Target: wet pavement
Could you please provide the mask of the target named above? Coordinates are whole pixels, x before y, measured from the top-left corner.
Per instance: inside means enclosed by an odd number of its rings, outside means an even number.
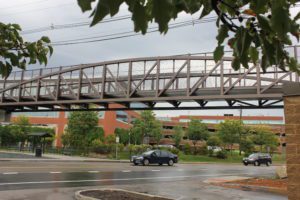
[[[276,200],[287,199],[286,197],[269,193],[242,191],[231,189],[227,189],[207,184],[203,182],[209,178],[227,176],[273,177],[275,173],[275,167],[259,167],[225,164],[178,164],[172,167],[166,166],[133,166],[128,163],[110,163],[88,162],[50,162],[10,161],[5,162],[0,162],[0,199],[6,200],[27,199],[73,199],[74,192],[81,189],[104,187],[111,187],[125,189],[171,197],[175,199],[247,199]]]

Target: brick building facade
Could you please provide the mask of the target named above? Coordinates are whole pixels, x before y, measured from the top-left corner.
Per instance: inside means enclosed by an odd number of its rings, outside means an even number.
[[[190,118],[202,120],[202,122],[206,123],[210,132],[215,132],[217,124],[227,119],[234,119],[239,120],[241,116],[191,116],[183,115],[175,117],[158,117],[157,119],[161,121],[163,128],[163,137],[160,144],[173,144],[172,136],[174,132],[174,126],[182,126],[184,129],[187,128],[189,121],[192,119]],[[31,124],[35,125],[53,127],[56,133],[56,138],[54,146],[61,147],[62,145],[61,141],[61,137],[67,125],[69,112],[35,112],[33,113],[13,113],[12,120],[19,115],[24,115],[24,114],[28,116]],[[127,129],[131,127],[134,120],[139,117],[139,112],[131,111],[99,111],[99,120],[98,124],[103,128],[106,136],[114,133],[116,128],[122,128]],[[251,126],[252,125],[262,124],[270,126],[275,134],[279,137],[280,148],[279,151],[281,151],[283,146],[285,146],[285,137],[284,118],[280,116],[244,116],[240,119],[242,119],[244,124]],[[182,144],[189,142],[185,137]],[[118,107],[118,105],[111,105],[114,107]]]

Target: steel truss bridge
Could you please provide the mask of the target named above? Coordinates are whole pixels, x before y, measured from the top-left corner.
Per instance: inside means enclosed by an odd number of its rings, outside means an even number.
[[[262,72],[259,64],[249,63],[249,69],[242,68],[238,71],[232,70],[231,65],[232,57],[225,56],[222,61],[215,63],[211,54],[200,54],[196,55],[187,55],[160,57],[153,57],[126,59],[65,67],[51,68],[43,68],[35,70],[14,71],[6,80],[0,79],[0,109],[8,112],[56,111],[86,110],[145,109],[193,109],[250,108],[283,108],[283,85],[287,83],[299,82],[299,76],[295,73],[283,71],[275,66],[268,68],[267,73]],[[288,47],[291,54],[298,59],[299,51],[299,46]],[[112,103],[122,104],[121,108],[111,107]],[[210,102],[222,101],[222,103],[212,103]]]

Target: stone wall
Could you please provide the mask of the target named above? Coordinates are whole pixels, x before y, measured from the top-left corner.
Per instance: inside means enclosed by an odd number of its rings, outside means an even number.
[[[300,200],[300,96],[290,96],[284,98],[284,108],[286,125],[285,129],[286,133],[286,144],[287,142],[286,153],[287,168],[288,178],[288,196],[289,200]]]

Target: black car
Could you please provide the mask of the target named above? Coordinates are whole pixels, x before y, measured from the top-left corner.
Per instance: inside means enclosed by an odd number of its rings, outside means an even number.
[[[269,154],[255,153],[253,154],[252,154],[246,158],[243,158],[243,163],[246,167],[249,164],[253,164],[255,166],[260,166],[262,164],[266,164],[268,167],[271,163],[272,165],[272,159],[270,155]]]
[[[131,159],[131,163],[132,161],[134,165],[138,165],[140,164],[144,165],[155,164],[164,165],[162,164],[167,164],[170,166],[174,165],[173,164],[178,162],[178,156],[167,151],[161,150],[151,150],[146,152],[138,156],[132,156]]]

